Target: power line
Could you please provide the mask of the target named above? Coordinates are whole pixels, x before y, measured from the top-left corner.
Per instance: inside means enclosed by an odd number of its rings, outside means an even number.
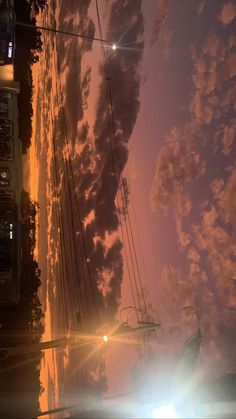
[[[65,273],[68,277],[69,276],[67,262],[64,267],[64,261],[62,257],[59,267],[60,276],[62,280],[62,287],[64,288],[64,292],[62,294],[62,306],[64,310],[65,317],[66,329],[68,329],[68,316],[66,310],[66,305],[65,294],[66,296],[65,288],[64,275]],[[62,247],[63,240],[62,239],[63,230],[61,224],[59,216],[58,208],[58,204],[56,207],[56,215],[57,219],[56,220],[58,226],[59,224],[59,242],[61,254],[63,254]],[[56,159],[55,160],[55,165],[53,165],[54,170],[52,176],[53,181],[55,184],[57,176]],[[51,121],[52,125],[53,123],[53,118],[52,113],[50,113]],[[54,140],[53,142],[53,150],[54,148]]]
[[[75,187],[73,169],[71,165],[70,157],[68,152],[68,162],[63,160],[68,182],[68,188],[64,188],[68,193],[68,205],[70,213],[70,221],[72,224],[73,233],[70,238],[69,243],[71,256],[75,255],[76,244],[74,234],[75,230],[74,217],[72,210],[73,204],[73,200],[71,191],[71,187],[69,183],[70,173],[73,184],[73,190],[75,191]],[[80,223],[80,230],[81,234],[80,238],[82,241],[82,246],[84,250],[85,257],[85,261],[87,268],[87,272],[93,296],[93,309],[94,307],[98,318],[98,315],[96,297],[88,263],[88,257],[83,232],[83,227],[78,205],[76,193],[75,194],[76,202],[76,206]],[[68,151],[68,141],[67,126],[63,103],[61,85],[59,66],[57,62],[57,67],[59,78],[60,101],[61,105],[59,103],[59,93],[57,92],[56,96],[59,110],[60,106],[62,111],[61,116],[62,132],[64,131],[67,149]],[[63,271],[64,259],[63,255],[66,249],[64,244],[65,240],[65,234],[63,225],[62,214],[63,209],[62,205],[60,211],[56,208],[59,223],[60,233],[59,231],[60,241],[60,247],[62,256],[61,260],[62,266],[62,271]],[[69,270],[69,266],[67,262],[67,258],[65,254],[65,264],[67,280],[66,284],[68,284],[69,292],[72,297],[73,291],[71,285]],[[54,171],[57,178],[59,171],[57,167],[56,146],[54,136],[53,138]],[[79,292],[79,298],[80,304],[82,307],[85,299],[88,307],[88,299],[83,297],[80,283],[78,288]],[[66,296],[66,291],[64,273],[62,275],[62,286],[63,290],[62,295],[62,299],[66,306],[65,294]],[[67,327],[68,329],[68,323],[67,310],[65,309]],[[82,270],[85,265],[81,262]],[[63,144],[60,139],[61,146],[63,149]],[[56,87],[57,89],[57,82]]]
[[[118,217],[121,230],[121,233],[124,251],[127,267],[127,271],[130,284],[133,303],[136,308],[136,298],[138,298],[138,293],[135,297],[134,289],[131,276],[130,263],[129,265],[128,255],[125,242],[124,229],[123,229],[121,209],[118,196],[117,194],[116,203],[118,211]],[[115,196],[117,193],[117,189],[119,189],[119,174],[117,170],[117,162],[115,158],[114,142],[110,141],[111,155],[112,164],[114,177],[114,188]],[[108,107],[107,114],[107,120],[109,128],[112,136],[114,134],[114,130],[112,125],[111,114],[111,109],[109,97],[109,87],[107,82],[106,85],[106,94]],[[101,47],[103,62],[104,63],[103,67],[106,81],[110,80],[107,67],[106,60],[106,56],[104,46],[101,41]],[[101,23],[98,4],[96,0],[96,9],[98,21],[99,31],[102,39],[102,32]],[[132,257],[131,258],[131,265],[134,273],[134,267]],[[129,237],[126,224],[126,232],[129,242]],[[129,251],[130,249],[130,242],[129,244]]]
[[[120,162],[119,153],[117,146],[117,139],[115,127],[113,107],[112,95],[110,83],[106,83],[106,90],[108,102],[108,112],[110,119],[109,125],[111,126],[112,135],[114,146],[114,157],[116,164],[117,165],[113,165],[114,171],[114,176],[117,181],[117,185],[119,190],[120,190],[122,203],[125,211],[127,215],[128,227],[126,221],[126,215],[124,215],[125,219],[125,224],[127,235],[128,245],[130,253],[131,263],[132,268],[135,282],[136,286],[136,291],[139,307],[141,310],[141,303],[137,285],[133,259],[133,254],[136,266],[138,278],[139,285],[143,302],[145,314],[147,310],[146,304],[141,278],[137,255],[135,247],[131,224],[130,219],[128,206],[125,199],[122,171]],[[103,58],[105,79],[109,82],[110,80],[107,61],[104,46],[102,40],[101,42],[102,54]],[[97,0],[96,1],[96,8],[98,20],[99,29],[101,38],[102,38],[102,33],[100,16],[98,4]],[[118,207],[118,213],[119,211],[119,205]],[[132,246],[133,252],[132,252],[131,248]],[[132,283],[132,281],[129,282]]]
[[[70,173],[72,182],[73,190],[75,194],[75,201],[77,213],[78,215],[79,227],[81,235],[81,239],[87,271],[88,277],[93,298],[94,306],[97,317],[98,317],[98,309],[96,296],[93,282],[89,265],[89,260],[87,250],[86,242],[84,234],[83,224],[80,210],[77,196],[75,192],[76,188],[73,170],[69,153],[68,151],[68,162],[65,162],[65,166],[68,178],[69,180],[69,171]],[[67,124],[64,107],[63,103],[61,83],[60,73],[59,66],[59,61],[57,60],[58,65],[57,66],[60,94],[60,98],[62,114],[62,121],[64,129],[64,133],[66,142],[67,152],[69,147],[68,139],[68,135]],[[70,185],[68,185],[69,199],[72,204],[71,190]],[[73,216],[71,212],[71,220],[73,223]]]

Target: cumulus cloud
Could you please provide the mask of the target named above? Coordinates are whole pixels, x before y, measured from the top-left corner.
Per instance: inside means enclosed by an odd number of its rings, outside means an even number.
[[[187,256],[190,261],[197,263],[200,259],[200,255],[196,248],[192,247],[194,248],[191,248],[188,252]]]
[[[230,106],[234,105],[235,101],[235,86],[229,82],[236,75],[236,60],[234,51],[236,43],[236,39],[234,35],[230,33],[226,39],[215,32],[210,32],[202,49],[199,51],[194,50],[192,56],[194,67],[193,81],[195,88],[194,94],[190,104],[189,109],[193,116],[199,124],[203,123],[209,125],[213,120],[217,122],[222,114],[227,112]]]
[[[203,174],[205,170],[205,164],[201,161],[199,153],[190,138],[187,136],[192,134],[192,126],[187,126],[182,129],[173,129],[170,134],[166,146],[162,148],[158,156],[155,177],[152,185],[151,196],[153,209],[160,207],[160,208],[166,209],[171,203],[176,202],[179,207],[178,211],[181,211],[185,216],[191,211],[191,203],[186,194],[186,190],[193,180],[197,178]]]
[[[193,182],[203,176],[207,177],[208,171],[206,165],[201,158],[203,146],[216,152],[221,145],[223,154],[230,157],[234,147],[235,123],[233,119],[228,119],[228,123],[224,124],[221,117],[230,114],[235,108],[235,85],[231,82],[235,73],[235,53],[236,37],[229,32],[225,38],[215,32],[210,31],[204,44],[199,52],[193,49],[192,57],[194,68],[193,78],[194,92],[189,106],[190,114],[190,120],[181,127],[172,129],[166,140],[166,144],[159,153],[157,158],[156,171],[150,195],[152,209],[162,208],[166,213],[169,207],[174,208],[174,213],[179,246],[186,249],[190,245],[191,239],[189,232],[184,231],[183,217],[191,215],[192,206],[191,197],[191,189]],[[208,137],[207,126],[212,128],[215,144],[202,140]]]
[[[236,185],[236,170],[230,170],[230,174],[227,180],[221,179],[215,179],[211,184],[211,189],[213,193],[213,197],[215,200],[218,208],[218,212],[220,217],[224,223],[230,225],[234,230],[236,223],[236,215],[235,217],[236,211],[235,191]]]
[[[230,336],[236,332],[235,322],[236,318],[236,288],[235,284],[236,252],[235,232],[236,218],[236,174],[234,166],[234,154],[236,128],[233,116],[236,108],[236,93],[234,79],[236,74],[235,59],[236,36],[223,28],[224,34],[209,31],[207,38],[201,48],[192,50],[193,71],[193,93],[189,106],[190,116],[189,121],[178,128],[174,128],[167,137],[165,145],[158,154],[155,175],[151,192],[152,208],[156,211],[159,207],[165,211],[173,207],[179,248],[186,259],[185,265],[180,269],[174,266],[168,266],[163,269],[161,283],[165,297],[163,307],[167,319],[174,316],[181,319],[181,308],[184,304],[198,307],[200,318],[200,326],[203,334],[204,356],[205,367],[213,365],[211,358],[218,362],[217,375],[226,369],[235,368],[235,342],[230,341]],[[221,15],[225,25],[232,21],[234,6],[229,2],[222,7]],[[197,183],[204,187],[208,194],[196,197],[194,187]],[[218,162],[211,163],[212,153],[230,163],[219,167]]]
[[[231,23],[236,17],[236,6],[235,2],[231,1],[228,1],[223,4],[221,11],[218,17],[222,24],[227,25]]]
[[[221,346],[220,342],[229,336],[230,330],[235,323],[235,316],[232,316],[231,321],[229,321],[228,314],[228,310],[234,308],[236,303],[236,289],[231,279],[235,268],[235,264],[234,260],[235,254],[235,246],[233,243],[232,237],[226,228],[219,227],[214,208],[211,208],[211,210],[202,214],[202,222],[200,226],[194,228],[194,232],[199,250],[207,252],[208,256],[208,275],[209,279],[208,294],[212,291],[211,300],[212,309],[214,307],[214,318],[211,318],[212,325],[210,331],[216,330],[218,339],[217,346]],[[228,344],[224,349],[224,351],[228,351]],[[211,340],[215,341],[215,336],[213,335]],[[231,364],[233,361],[231,358],[230,360]]]
[[[81,85],[82,91],[82,105],[84,110],[87,109],[88,105],[87,102],[89,95],[90,90],[91,72],[91,67],[88,67],[85,72],[83,76]]]
[[[107,13],[107,25],[106,29],[109,39],[119,39],[120,33],[126,30],[125,41],[139,44],[139,52],[126,54],[120,50],[118,54],[108,51],[109,73],[110,77],[108,81],[104,65],[100,64],[100,74],[101,80],[95,112],[96,116],[94,126],[89,128],[87,121],[82,120],[78,125],[77,139],[74,146],[73,173],[76,180],[78,201],[83,221],[89,265],[93,280],[104,299],[106,312],[110,316],[114,316],[121,297],[121,284],[123,273],[122,244],[117,236],[110,247],[107,240],[108,235],[113,237],[119,226],[119,217],[116,200],[120,183],[122,183],[124,193],[118,197],[120,202],[120,211],[125,215],[129,192],[127,182],[121,174],[128,159],[128,149],[127,144],[132,133],[139,110],[140,64],[142,60],[144,24],[142,12],[142,0],[134,1],[130,0],[121,2],[117,0],[110,3]],[[90,69],[88,69],[81,81],[82,101],[86,98],[90,80]],[[94,215],[93,219],[88,217],[92,210]],[[112,99],[112,109],[108,98]]]
[[[58,91],[56,97],[58,102],[55,106],[60,106],[61,118],[62,129],[66,130],[67,140],[75,141],[78,133],[77,128],[78,122],[82,120],[84,115],[84,109],[86,109],[90,86],[91,76],[91,69],[87,68],[83,75],[82,68],[82,59],[85,53],[92,48],[92,40],[95,33],[95,27],[93,22],[88,15],[88,11],[91,0],[83,0],[76,5],[72,2],[62,3],[59,9],[59,22],[63,22],[63,28],[58,28],[69,32],[73,31],[77,33],[84,34],[92,39],[90,41],[82,38],[75,38],[62,35],[56,39],[56,48],[58,52],[57,56],[57,70],[59,74],[57,85]],[[74,12],[79,11],[78,15]]]
[[[230,176],[227,183],[223,199],[224,201],[224,208],[226,212],[227,215],[228,213],[228,218],[232,224],[236,225],[236,170],[233,170],[233,171]]]
[[[175,128],[169,134],[166,145],[161,150],[157,159],[156,171],[150,194],[151,206],[153,210],[161,208],[166,214],[170,206],[174,208],[174,213],[179,244],[182,248],[186,248],[190,242],[190,235],[183,230],[183,217],[190,215],[192,208],[192,203],[190,198],[189,191],[191,184],[204,174],[205,170],[205,164],[202,160],[195,144],[194,139],[196,134],[195,125],[190,123],[179,129]]]
[[[228,155],[232,152],[233,146],[235,142],[236,130],[236,124],[234,120],[228,125],[225,125],[223,128],[223,138],[222,143],[223,141],[223,146],[222,153],[226,155]]]
[[[172,266],[165,267],[162,272],[161,281],[165,304],[162,309],[165,313],[165,318],[170,318],[174,314],[179,320],[178,332],[183,335],[186,325],[184,319],[181,315],[181,308],[190,305],[198,309],[199,314],[200,326],[202,333],[205,356],[203,362],[208,362],[211,357],[219,362],[216,375],[221,373],[226,368],[234,366],[233,347],[235,350],[235,343],[230,341],[230,334],[236,332],[235,324],[236,316],[236,290],[234,276],[236,265],[235,259],[236,255],[236,246],[233,241],[231,231],[224,222],[223,216],[218,206],[211,206],[201,212],[201,221],[193,225],[190,245],[186,254],[187,262],[183,271]],[[219,191],[221,187],[220,182],[213,187]],[[227,346],[221,343],[227,341]],[[231,353],[230,359],[227,357]],[[231,314],[230,319],[229,310]]]

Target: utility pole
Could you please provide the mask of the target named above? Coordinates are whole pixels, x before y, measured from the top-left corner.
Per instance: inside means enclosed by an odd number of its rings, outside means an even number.
[[[32,354],[36,352],[59,347],[74,346],[82,346],[90,343],[95,341],[98,337],[87,334],[81,334],[80,335],[62,338],[43,342],[33,343],[27,344],[29,343],[17,345],[0,349],[0,360],[3,359],[20,355],[27,355]]]
[[[18,21],[15,21],[15,25],[18,26],[24,27],[30,29],[36,29],[44,31],[51,33],[58,34],[79,38],[85,39],[91,42],[95,41],[99,42],[103,42],[105,45],[109,46],[113,49],[116,49],[115,44],[112,42],[105,40],[101,38],[93,37],[78,33],[65,31],[48,27],[40,26],[22,22]]]
[[[108,342],[114,338],[121,336],[133,334],[142,332],[153,331],[160,327],[160,324],[156,323],[148,322],[148,323],[139,327],[133,328],[129,326],[117,325],[115,329],[109,334],[102,336],[97,334],[81,333],[75,334],[69,337],[43,342],[27,344],[17,345],[0,349],[0,360],[3,359],[20,355],[28,355],[36,352],[53,348],[69,346],[82,346],[93,343],[98,342]]]

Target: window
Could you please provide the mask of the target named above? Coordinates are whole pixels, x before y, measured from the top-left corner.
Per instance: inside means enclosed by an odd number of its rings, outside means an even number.
[[[0,240],[3,239],[8,239],[12,240],[13,238],[13,224],[12,220],[1,219],[0,222]]]
[[[1,120],[0,118],[0,160],[5,161],[12,161],[13,159],[13,129],[12,122],[5,119]]]
[[[0,98],[3,98],[12,99],[12,93],[7,91],[1,90],[0,91]]]
[[[8,169],[6,168],[1,168],[0,166],[0,186],[5,186],[10,184],[10,173]]]
[[[10,190],[0,190],[0,204],[2,203],[6,203],[13,204],[15,200],[15,196],[14,191]]]
[[[12,252],[11,248],[7,248],[5,247],[0,249],[0,270],[7,270],[12,268]]]
[[[4,98],[0,97],[0,116],[3,117],[8,117],[8,100]]]
[[[9,282],[13,279],[12,278],[11,270],[3,271],[5,270],[1,271],[0,272],[0,284],[4,284]]]

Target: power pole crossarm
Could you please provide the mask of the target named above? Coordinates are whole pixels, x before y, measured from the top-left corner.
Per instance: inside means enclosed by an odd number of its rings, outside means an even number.
[[[117,336],[128,334],[134,334],[138,332],[154,331],[155,330],[159,328],[160,328],[161,325],[159,323],[145,322],[143,326],[139,327],[133,328],[129,326],[122,326],[115,331],[115,332],[110,335],[111,338]]]

